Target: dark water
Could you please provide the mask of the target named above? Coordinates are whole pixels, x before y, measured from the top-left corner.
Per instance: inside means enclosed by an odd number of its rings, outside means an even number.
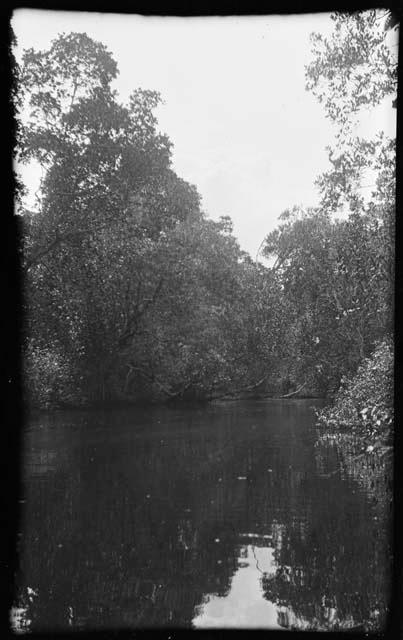
[[[25,437],[23,515],[20,531],[20,570],[13,618],[16,629],[50,630],[163,627],[343,628],[382,621],[389,592],[387,528],[374,515],[373,497],[345,474],[336,449],[315,446],[316,433],[312,400],[227,403],[199,408],[156,408],[145,410],[94,412],[60,412],[35,418],[27,427]]]

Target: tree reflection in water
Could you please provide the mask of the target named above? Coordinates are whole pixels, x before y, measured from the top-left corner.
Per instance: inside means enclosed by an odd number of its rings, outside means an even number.
[[[277,542],[274,555],[277,566],[275,574],[263,577],[263,587],[266,599],[284,608],[279,619],[283,627],[325,630],[361,627],[379,629],[385,622],[387,611],[390,568],[388,531],[387,522],[380,523],[374,514],[373,507],[360,491],[358,485],[351,483],[349,494],[342,490],[348,483],[338,475],[315,484],[316,502],[310,513],[309,525],[302,534],[301,523],[289,519],[284,524],[281,537]],[[309,481],[300,486],[302,493],[310,493]],[[342,497],[344,509],[339,508]]]
[[[338,473],[324,477],[338,466],[335,454],[317,464],[314,445],[315,435],[312,402],[278,402],[228,403],[209,407],[53,414],[31,422],[25,438],[24,505],[20,541],[20,567],[15,605],[31,630],[51,630],[201,626],[209,619],[220,626],[230,626],[231,611],[243,612],[238,624],[252,627],[258,618],[261,627],[333,628],[369,622],[377,609],[384,613],[388,582],[386,529],[373,521],[370,501],[357,485]],[[247,605],[245,585],[250,585]]]
[[[231,580],[230,590],[224,596],[210,595],[205,596],[204,601],[196,610],[196,615],[192,622],[195,628],[215,628],[219,627],[236,628],[266,628],[281,629],[278,620],[278,608],[272,603],[263,598],[261,575],[264,571],[269,573],[275,570],[275,566],[271,549],[267,547],[257,547],[253,545],[241,546],[239,550],[238,568]]]

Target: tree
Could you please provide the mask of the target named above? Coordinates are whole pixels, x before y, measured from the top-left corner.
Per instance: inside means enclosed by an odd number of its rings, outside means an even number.
[[[268,377],[267,369],[275,359],[281,323],[272,309],[274,287],[268,285],[265,268],[254,264],[238,247],[229,217],[214,223],[204,217],[196,188],[177,177],[170,164],[171,142],[158,131],[154,111],[160,102],[159,93],[135,89],[126,105],[120,103],[110,84],[117,74],[116,63],[102,44],[91,41],[85,34],[68,34],[55,39],[48,52],[26,51],[18,73],[20,110],[18,158],[25,163],[35,158],[44,170],[36,211],[21,211],[24,231],[23,263],[25,267],[27,377],[35,382],[33,392],[42,401],[92,401],[112,399],[169,399],[189,394],[204,397],[255,387]]]
[[[167,138],[156,132],[156,121],[152,112],[161,100],[156,92],[136,90],[126,106],[120,105],[110,85],[117,73],[116,63],[103,45],[92,41],[84,34],[70,34],[56,39],[48,52],[24,52],[18,83],[23,108],[29,109],[29,116],[20,122],[18,159],[23,163],[34,159],[40,162],[44,172],[39,207],[30,230],[30,244],[25,246],[26,268],[28,269],[61,245],[80,239],[94,229],[94,225],[101,226],[123,214],[130,205],[134,196],[154,178],[170,168],[170,144]]]
[[[376,343],[391,330],[392,314],[395,172],[394,142],[381,133],[372,141],[355,135],[354,128],[363,109],[374,106],[387,96],[394,96],[396,89],[396,61],[385,40],[384,24],[387,15],[376,11],[351,14],[333,14],[334,30],[329,39],[320,34],[312,34],[314,60],[306,68],[306,86],[324,105],[326,115],[334,122],[337,132],[335,149],[328,149],[331,168],[316,179],[322,198],[319,208],[304,211],[296,209],[282,213],[280,226],[266,238],[265,256],[276,256],[273,270],[279,278],[284,295],[294,309],[295,320],[288,324],[297,355],[293,364],[294,376],[307,377],[322,389],[336,390],[344,372],[353,373],[362,359],[369,356]],[[364,186],[372,187],[372,191],[364,198]],[[341,211],[344,215],[342,220],[334,219]],[[371,182],[365,186],[363,179]]]
[[[306,88],[313,93],[324,106],[326,115],[339,125],[340,129],[339,137],[344,137],[359,116],[362,108],[378,105],[384,98],[395,94],[397,87],[397,60],[385,41],[385,25],[390,25],[388,12],[381,12],[377,10],[368,10],[349,14],[338,12],[331,14],[335,29],[328,39],[318,32],[311,35],[314,59],[306,66]]]
[[[287,320],[289,338],[292,342],[294,352],[291,358],[294,384],[299,384],[304,381],[323,391],[335,391],[343,374],[354,371],[362,359],[370,354],[376,342],[391,330],[391,301],[393,276],[392,249],[387,228],[379,222],[378,216],[371,210],[365,213],[352,215],[346,220],[335,220],[320,210],[303,210],[296,208],[282,213],[280,226],[267,237],[264,252],[267,257],[276,257],[272,268],[281,283],[282,295],[288,302],[289,314]]]
[[[108,343],[99,332],[100,314],[105,307],[105,300],[101,301],[103,286],[113,278],[104,262],[114,248],[114,243],[128,233],[132,240],[145,234],[138,212],[147,210],[147,192],[152,182],[175,182],[175,177],[170,168],[170,144],[167,138],[156,131],[156,121],[152,112],[159,102],[159,96],[156,92],[138,90],[133,93],[127,106],[120,105],[110,85],[117,72],[116,63],[104,46],[91,40],[84,34],[61,35],[47,52],[25,51],[18,73],[18,96],[21,103],[17,155],[21,162],[39,161],[44,173],[37,210],[33,212],[23,211],[24,244],[23,249],[23,265],[26,270],[27,333],[36,346],[32,345],[31,354],[56,340],[57,346],[51,347],[75,362],[84,357],[88,363],[96,352],[101,359]],[[104,345],[99,353],[100,341]]]
[[[372,140],[367,140],[355,134],[355,128],[363,112],[378,105],[387,97],[395,98],[397,87],[397,58],[385,38],[385,28],[389,28],[389,12],[372,10],[351,14],[335,13],[330,16],[336,26],[329,39],[318,33],[312,34],[313,60],[306,68],[306,88],[324,105],[325,113],[336,126],[336,144],[334,149],[328,148],[331,169],[318,178],[317,183],[322,196],[321,206],[328,211],[336,212],[345,207],[352,210],[362,210],[368,199],[363,197],[366,188],[374,187],[369,198],[384,208],[385,204],[394,208],[395,160],[394,140],[389,139],[381,132]]]

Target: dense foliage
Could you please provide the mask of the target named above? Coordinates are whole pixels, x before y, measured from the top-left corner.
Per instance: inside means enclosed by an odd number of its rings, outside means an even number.
[[[314,60],[307,70],[307,88],[315,93],[339,128],[337,148],[328,151],[332,169],[317,179],[323,200],[318,208],[306,210],[296,207],[281,214],[278,228],[266,237],[262,253],[273,261],[271,268],[253,260],[237,245],[228,216],[214,222],[204,215],[196,188],[178,177],[171,166],[171,140],[159,132],[155,111],[161,100],[158,92],[136,89],[124,105],[111,85],[119,70],[107,47],[78,32],[59,36],[47,51],[25,51],[20,66],[16,65],[17,158],[20,163],[39,162],[43,175],[34,212],[23,208],[21,197],[16,200],[22,226],[22,263],[25,281],[24,370],[28,400],[40,406],[117,401],[153,401],[176,398],[209,399],[246,391],[263,394],[335,393],[343,376],[351,376],[392,329],[394,177],[394,142],[380,134],[374,142],[354,136],[350,115],[395,91],[395,68],[383,40],[384,32],[376,27],[377,12],[346,16],[335,14],[335,32],[330,41],[314,36]],[[360,195],[362,176],[370,171],[375,184],[370,198]],[[374,50],[369,71],[365,56],[354,53],[363,41]],[[355,88],[340,92],[346,73]],[[374,89],[366,92],[369,76]]]
[[[361,436],[361,441],[367,443],[367,451],[371,453],[376,448],[390,444],[391,430],[393,419],[393,346],[389,339],[377,345],[370,358],[366,358],[359,367],[355,375],[350,378],[343,378],[335,400],[334,404],[321,412],[318,421],[328,429],[346,432]]]
[[[18,71],[19,143],[17,151],[20,162],[38,160],[44,172],[36,211],[22,210],[26,316],[25,377],[30,398],[37,404],[46,405],[126,399],[130,400],[172,398],[186,394],[206,398],[260,382],[277,358],[282,329],[266,272],[242,251],[232,234],[231,220],[224,218],[215,223],[204,216],[196,189],[179,178],[171,168],[171,142],[158,132],[154,110],[161,100],[156,92],[135,90],[126,105],[120,104],[110,85],[118,70],[106,47],[89,39],[84,33],[58,37],[48,52],[26,51]]]
[[[289,325],[288,335],[293,344],[294,359],[290,358],[291,374],[295,383],[299,380],[306,380],[310,386],[324,392],[337,390],[342,375],[354,372],[361,360],[370,354],[377,340],[391,330],[391,310],[393,273],[391,230],[387,223],[371,209],[349,215],[346,220],[334,220],[324,211],[303,211],[296,209],[281,216],[282,220],[278,228],[268,236],[265,248],[266,255],[277,257],[274,267],[282,287],[282,294],[292,311],[287,318]]]
[[[328,149],[331,170],[318,177],[317,183],[322,195],[322,208],[335,213],[348,210],[348,217],[345,224],[344,249],[352,253],[348,265],[344,259],[346,280],[341,294],[350,307],[342,313],[351,317],[351,325],[345,338],[353,353],[352,336],[358,337],[358,359],[353,356],[354,364],[344,368],[344,374],[338,379],[341,383],[334,406],[321,413],[320,420],[327,428],[342,429],[354,434],[361,444],[367,443],[370,452],[390,440],[393,420],[393,352],[392,345],[393,317],[395,175],[395,141],[380,132],[371,141],[356,135],[355,129],[363,110],[376,106],[386,99],[396,107],[397,59],[387,39],[398,23],[394,12],[373,10],[353,14],[332,14],[335,29],[329,39],[314,33],[312,37],[314,58],[306,70],[307,88],[324,104],[326,113],[336,125],[336,144],[334,149]],[[364,197],[367,186],[372,187],[370,194]]]

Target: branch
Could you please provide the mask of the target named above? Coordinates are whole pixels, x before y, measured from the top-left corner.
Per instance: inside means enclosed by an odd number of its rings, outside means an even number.
[[[284,395],[280,396],[280,398],[287,398],[292,396],[296,394],[300,391],[306,386],[306,382],[303,383],[303,384],[294,391]]]
[[[239,388],[239,389],[221,394],[217,396],[212,396],[211,395],[210,400],[215,400],[223,398],[228,396],[232,396],[240,393],[244,391],[250,391],[260,386],[267,379],[268,375],[267,373],[265,376],[255,383],[251,385]]]
[[[257,251],[255,259],[255,262],[259,261],[258,260],[259,255],[261,251],[263,245],[266,241],[266,238],[264,238],[260,244]]]
[[[141,367],[129,364],[129,371],[126,377],[125,390],[126,390],[128,385],[129,379],[131,375],[134,371],[137,371],[146,378],[152,383],[157,385],[161,391],[167,395],[171,400],[181,395],[190,387],[193,382],[193,380],[187,383],[188,384],[177,392],[173,392],[167,388],[167,386],[163,382],[156,378],[154,374],[150,374],[145,370]]]
[[[274,273],[278,272],[277,271],[284,263],[288,258],[291,252],[287,252],[283,255],[278,255],[278,256],[274,264],[271,268],[271,271]]]
[[[164,279],[161,277],[156,288],[155,289],[151,297],[144,300],[145,303],[141,309],[139,313],[140,313],[140,317],[144,314],[151,305],[155,302],[164,282]]]
[[[181,396],[191,387],[194,382],[194,381],[192,378],[184,387],[177,392],[171,394],[169,400],[172,400],[177,397]]]
[[[336,303],[337,310],[338,312],[342,312],[343,310],[343,308],[340,302],[336,292],[334,288],[332,292],[335,301]]]
[[[74,232],[61,236],[57,235],[55,239],[45,248],[36,253],[30,260],[29,259],[23,268],[27,273],[31,268],[31,267],[37,265],[43,257],[54,250],[54,248],[63,243],[69,241],[73,238],[80,236],[83,232],[79,230],[78,232]]]
[[[27,273],[33,265],[40,263],[39,262],[40,259],[49,253],[52,252],[55,247],[62,243],[70,240],[71,238],[76,237],[83,233],[79,231],[77,232],[72,232],[61,237],[56,231],[56,236],[54,240],[48,246],[48,247],[40,251],[27,262],[23,268]],[[74,181],[73,190],[71,195],[74,195],[78,184],[78,176],[77,174]],[[67,210],[70,211],[73,205],[73,200],[72,200]]]
[[[121,348],[135,335],[138,330],[138,323],[141,318],[155,301],[162,286],[164,279],[160,278],[159,282],[150,298],[145,299],[142,307],[140,309],[137,302],[135,311],[127,318],[125,328],[122,334],[118,340],[118,344]],[[140,289],[141,281],[139,284],[137,291],[138,298],[140,294]]]

